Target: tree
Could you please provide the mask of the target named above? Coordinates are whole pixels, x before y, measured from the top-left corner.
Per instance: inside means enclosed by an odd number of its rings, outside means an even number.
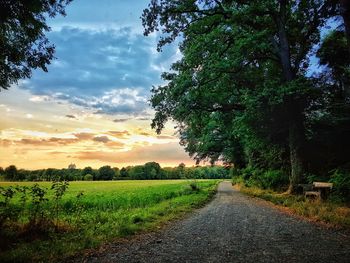
[[[47,66],[54,57],[54,46],[50,44],[44,33],[50,30],[46,22],[47,17],[54,17],[58,14],[65,15],[65,7],[73,0],[31,0],[27,1],[13,0],[4,0],[0,2],[0,8],[1,12],[0,17],[0,88],[6,89],[12,84],[23,78],[29,78],[33,69],[40,68],[47,73]]]
[[[120,170],[120,177],[128,177],[129,176],[128,173],[127,169],[124,167]]]
[[[321,44],[321,48],[317,51],[317,55],[320,60],[320,64],[326,66],[330,69],[331,73],[330,79],[327,80],[332,82],[338,87],[339,87],[343,97],[346,98],[350,98],[350,48],[348,48],[346,37],[344,31],[332,31],[325,37]]]
[[[162,171],[160,166],[159,163],[155,162],[149,162],[144,165],[144,179],[161,179],[162,175]]]
[[[5,179],[8,180],[15,180],[17,176],[17,169],[15,165],[11,165],[6,168],[5,169]]]
[[[115,170],[115,175],[113,179],[118,179],[120,176],[120,169],[117,167],[113,167],[114,172]]]
[[[90,167],[86,167],[82,170],[81,175],[84,176],[88,174],[93,175],[94,173],[94,169],[93,171],[92,167],[88,166]]]
[[[73,163],[71,163],[70,165],[69,163],[68,170],[72,170],[76,169],[76,165]]]
[[[339,6],[326,1],[290,1],[286,0],[272,1],[218,1],[214,0],[200,1],[159,1],[153,0],[144,11],[142,18],[146,36],[155,31],[162,31],[162,36],[158,44],[159,51],[166,44],[171,43],[180,36],[180,47],[183,57],[171,66],[171,71],[161,75],[168,84],[153,89],[152,106],[157,110],[152,125],[159,133],[168,119],[175,119],[185,149],[197,160],[209,159],[212,163],[217,160],[244,165],[251,162],[269,163],[264,156],[264,150],[268,149],[275,154],[274,158],[287,165],[290,170],[290,191],[293,191],[295,185],[302,181],[305,171],[305,159],[303,155],[307,140],[305,127],[306,113],[311,104],[314,91],[314,81],[306,75],[309,64],[309,54],[320,41],[320,30],[330,18],[339,14]]]
[[[109,166],[103,166],[99,168],[98,173],[98,180],[112,180],[115,175],[115,171]]]

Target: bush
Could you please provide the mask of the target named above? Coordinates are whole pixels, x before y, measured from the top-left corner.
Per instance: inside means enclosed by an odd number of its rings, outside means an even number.
[[[331,176],[330,183],[331,181],[334,185],[334,190],[333,194],[339,197],[342,201],[349,202],[350,202],[350,172],[348,171],[342,170],[336,169]]]
[[[84,181],[92,181],[93,179],[93,175],[91,174],[86,174],[83,178]]]
[[[262,174],[260,181],[261,186],[265,189],[281,190],[287,187],[289,183],[289,178],[287,174],[280,170],[268,170]]]
[[[240,170],[240,176],[237,175],[237,171],[230,171],[233,176],[233,183],[239,183],[244,182],[244,185],[248,187],[253,187],[253,186],[266,189],[281,190],[285,190],[289,183],[289,178],[287,174],[280,170],[272,170],[264,171],[260,169],[251,167],[247,167],[247,168]]]

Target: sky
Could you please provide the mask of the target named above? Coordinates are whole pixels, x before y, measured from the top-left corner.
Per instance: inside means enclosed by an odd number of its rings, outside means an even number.
[[[52,30],[46,34],[51,42],[56,46],[55,59],[48,68],[48,73],[37,70],[33,72],[32,78],[23,80],[6,91],[0,91],[0,166],[4,167],[13,164],[20,168],[32,169],[49,168],[65,168],[72,162],[80,168],[91,166],[95,168],[105,165],[116,167],[140,164],[150,161],[157,161],[163,166],[175,166],[182,162],[189,166],[194,164],[179,144],[174,127],[174,123],[169,123],[160,136],[149,127],[154,113],[149,104],[151,87],[163,84],[159,74],[168,69],[171,63],[179,58],[180,54],[176,45],[170,45],[160,53],[156,52],[157,35],[144,36],[140,16],[150,0],[74,0],[66,9],[67,17],[58,16],[47,21]]]

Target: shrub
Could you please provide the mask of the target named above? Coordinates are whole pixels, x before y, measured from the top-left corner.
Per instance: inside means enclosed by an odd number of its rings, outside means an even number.
[[[93,175],[91,174],[86,174],[83,178],[84,181],[92,181],[93,179]]]
[[[288,187],[289,179],[289,178],[287,174],[280,170],[269,170],[265,172],[264,172],[260,178],[260,183],[262,188],[267,189],[281,190],[284,189],[287,185]]]
[[[334,185],[334,190],[333,194],[339,197],[340,197],[341,200],[346,202],[350,202],[350,172],[348,171],[342,170],[336,169],[331,176],[330,183],[331,181]]]

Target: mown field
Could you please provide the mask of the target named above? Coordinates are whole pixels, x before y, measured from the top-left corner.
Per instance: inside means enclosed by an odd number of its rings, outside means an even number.
[[[134,181],[118,181],[70,182],[68,188],[61,197],[55,199],[55,192],[51,189],[52,183],[48,182],[39,183],[40,188],[48,192],[39,201],[41,194],[40,190],[32,188],[34,183],[30,182],[16,183],[0,182],[2,203],[1,207],[0,254],[0,262],[6,262],[53,261],[60,260],[75,254],[87,248],[94,248],[105,242],[142,231],[151,230],[169,220],[177,218],[192,209],[205,203],[215,191],[218,180],[200,180],[196,181],[182,180],[166,180]],[[10,198],[6,198],[7,190],[16,185],[20,186]],[[28,187],[25,194],[19,190],[24,186]]]

